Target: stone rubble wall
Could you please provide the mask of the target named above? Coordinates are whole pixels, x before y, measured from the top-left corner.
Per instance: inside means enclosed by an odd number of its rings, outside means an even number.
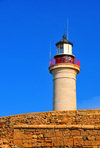
[[[100,148],[100,109],[96,110],[87,110],[67,111],[53,111],[49,112],[33,113],[23,114],[4,117],[0,117],[0,144],[1,148],[13,148],[24,147],[28,148],[37,147],[62,147],[77,148],[75,147],[84,148]]]

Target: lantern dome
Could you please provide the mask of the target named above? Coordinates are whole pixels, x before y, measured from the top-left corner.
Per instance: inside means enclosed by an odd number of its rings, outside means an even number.
[[[63,38],[63,39],[56,43],[57,51],[57,55],[60,54],[65,54],[72,55],[72,51],[73,43],[72,43],[66,39],[66,35],[64,33]]]

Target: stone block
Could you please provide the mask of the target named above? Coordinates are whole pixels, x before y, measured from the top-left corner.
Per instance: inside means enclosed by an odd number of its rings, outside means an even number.
[[[80,135],[81,135],[81,134],[80,130],[76,129],[78,130],[73,130],[71,131],[71,135],[75,136]]]
[[[65,138],[63,139],[64,143],[64,146],[73,146],[74,142],[73,138]]]
[[[96,146],[96,141],[94,140],[85,140],[84,142],[84,146]]]
[[[14,140],[14,145],[20,146],[24,144],[23,143],[22,140]]]
[[[74,138],[74,145],[76,146],[80,146],[84,145],[84,140],[81,138]]]
[[[96,140],[95,143],[96,146],[100,146],[100,140]]]

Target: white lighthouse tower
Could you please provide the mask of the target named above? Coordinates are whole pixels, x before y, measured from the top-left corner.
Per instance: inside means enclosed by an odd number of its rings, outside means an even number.
[[[79,73],[80,69],[80,64],[79,59],[78,61],[72,53],[72,50],[73,44],[66,39],[66,35],[64,33],[63,38],[63,39],[59,41],[56,45],[56,55],[55,55],[53,60],[50,60],[49,66],[49,70],[50,72],[53,76],[53,110],[76,110],[76,75]]]

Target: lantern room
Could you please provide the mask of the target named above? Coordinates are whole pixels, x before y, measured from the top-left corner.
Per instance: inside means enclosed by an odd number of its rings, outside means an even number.
[[[66,41],[66,36],[64,33],[63,37],[64,38],[57,43],[56,44],[57,49],[56,50],[56,55],[63,54],[72,55],[72,50],[73,44],[67,40]]]

